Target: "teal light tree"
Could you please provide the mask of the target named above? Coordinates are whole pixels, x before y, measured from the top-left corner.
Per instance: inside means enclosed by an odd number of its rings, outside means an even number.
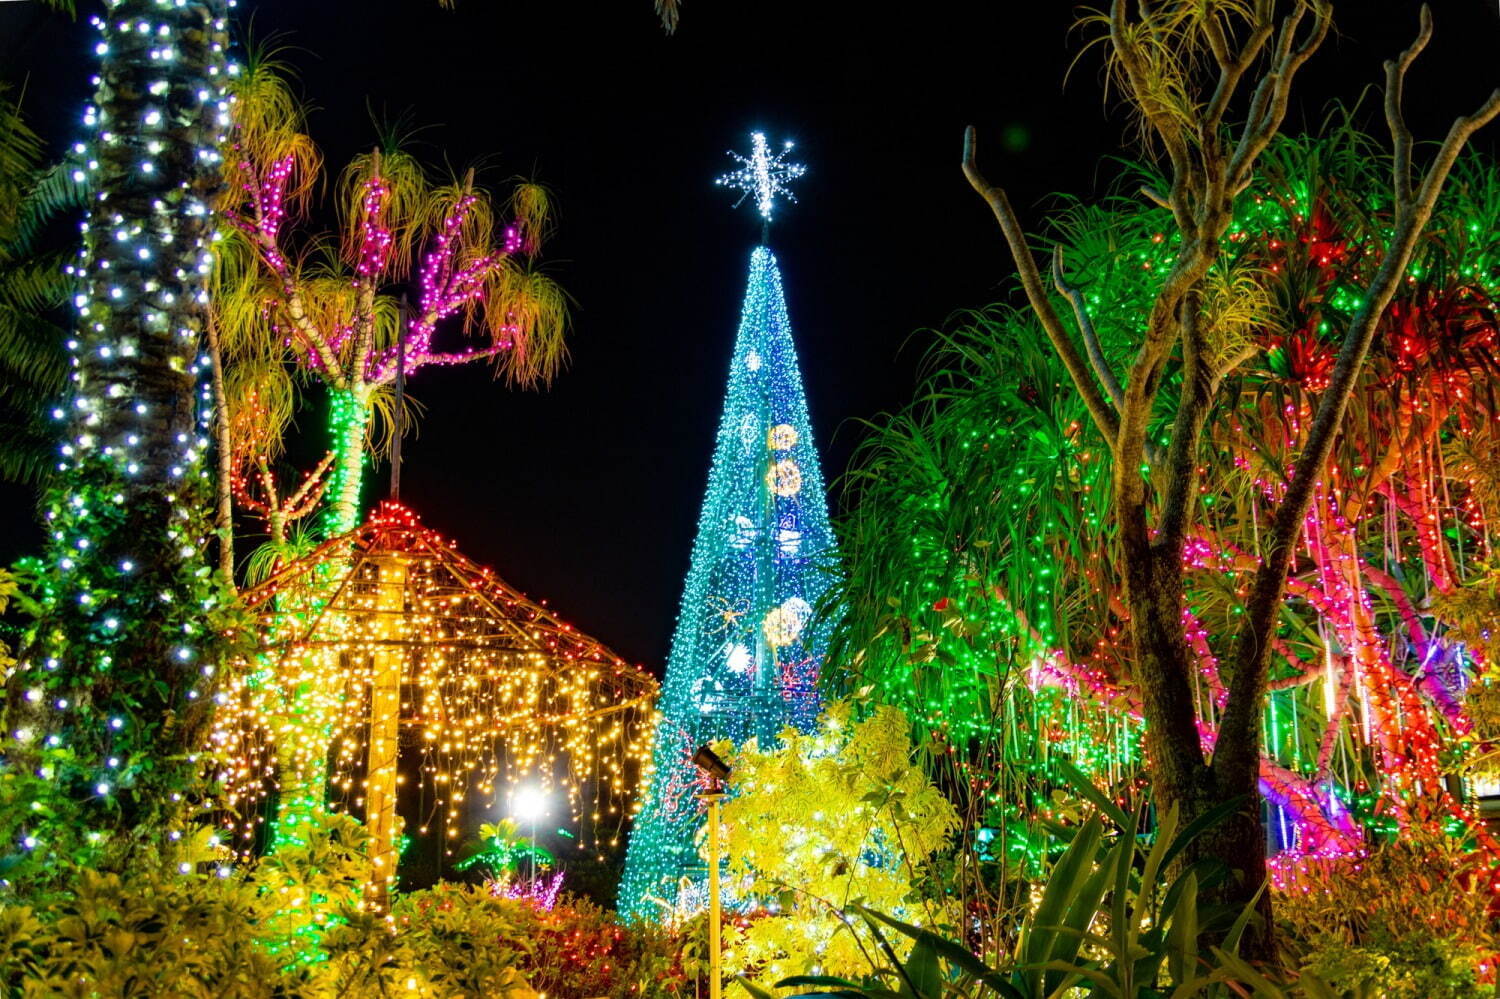
[[[701,862],[693,839],[702,823],[699,776],[690,759],[698,746],[719,739],[774,739],[788,724],[807,730],[818,712],[817,677],[827,646],[829,624],[813,613],[829,583],[820,563],[833,553],[834,540],[776,259],[764,243],[775,202],[804,168],[769,150],[764,136],[756,133],[750,157],[735,155],[742,167],[718,181],[753,198],[765,224],[761,244],[752,252],[747,290],[730,368],[728,390],[664,683],[651,774],[629,843],[619,911],[635,918],[653,918],[670,909],[691,908],[701,893]]]

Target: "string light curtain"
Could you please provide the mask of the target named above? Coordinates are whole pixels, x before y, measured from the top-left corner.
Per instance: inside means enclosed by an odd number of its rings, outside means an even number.
[[[634,767],[644,757],[653,717],[656,681],[458,552],[454,544],[422,525],[408,508],[386,501],[363,526],[296,561],[246,595],[265,643],[225,696],[217,740],[224,754],[229,803],[244,820],[239,832],[243,846],[253,844],[269,792],[280,791],[279,825],[295,821],[287,807],[319,808],[329,796],[375,823],[377,786],[396,780],[395,753],[419,756],[422,788],[431,796],[447,842],[457,837],[466,795],[494,796],[521,781],[562,792],[572,813],[597,835],[613,816],[623,821]],[[377,850],[393,848],[394,830],[375,829]]]

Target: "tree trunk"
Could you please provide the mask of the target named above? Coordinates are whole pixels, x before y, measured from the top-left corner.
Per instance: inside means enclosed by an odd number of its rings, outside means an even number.
[[[359,523],[361,512],[360,501],[365,459],[365,440],[370,418],[369,388],[330,391],[329,429],[332,449],[335,455],[327,491],[328,505],[323,517],[322,534],[326,539],[349,532]]]
[[[43,769],[53,791],[78,800],[91,827],[123,829],[171,818],[194,786],[199,768],[195,758],[210,719],[224,593],[204,555],[210,545],[214,484],[206,465],[208,400],[199,343],[207,322],[206,282],[218,175],[216,161],[225,110],[225,0],[118,0],[101,23],[101,62],[93,106],[86,117],[96,134],[88,155],[94,196],[79,273],[83,284],[62,467],[46,497],[48,544],[43,619],[8,689],[8,731],[22,734],[7,754],[19,765],[37,766],[42,744],[69,749],[73,756]]]
[[[1226,765],[1210,764],[1204,753],[1208,743],[1199,725],[1192,675],[1198,664],[1186,640],[1183,599],[1184,583],[1181,552],[1148,541],[1143,514],[1121,517],[1126,594],[1137,682],[1148,723],[1145,735],[1154,802],[1161,810],[1176,805],[1180,829],[1226,803],[1241,799],[1241,807],[1191,843],[1179,859],[1180,868],[1211,857],[1225,862],[1233,876],[1206,900],[1239,909],[1255,900],[1263,920],[1247,929],[1240,954],[1260,960],[1274,957],[1269,895],[1261,890],[1266,874],[1266,843],[1259,810],[1257,753],[1234,758]]]
[[[234,588],[234,562],[232,488],[233,460],[230,430],[230,416],[224,377],[223,360],[215,321],[210,317],[206,327],[212,376],[213,405],[213,421],[216,461],[216,499],[215,528],[218,544],[217,552],[219,572],[226,587]]]
[[[329,754],[344,684],[339,658],[319,649],[304,650],[293,664],[296,676],[276,680],[283,702],[278,715],[293,722],[282,729],[278,738],[280,788],[270,850],[301,843],[304,825],[325,811]],[[359,522],[366,435],[370,417],[369,388],[349,390],[333,389],[330,393],[329,429],[334,457],[319,531],[325,539],[349,533]],[[327,599],[332,599],[346,561],[335,558],[320,569],[312,585],[328,588]],[[284,518],[276,529],[285,536]]]

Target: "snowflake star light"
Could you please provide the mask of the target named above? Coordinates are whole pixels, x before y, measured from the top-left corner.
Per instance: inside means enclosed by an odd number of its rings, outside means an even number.
[[[805,174],[806,168],[803,164],[786,162],[786,158],[794,144],[788,140],[780,152],[771,155],[764,133],[752,133],[752,151],[748,157],[732,151],[728,153],[741,164],[740,168],[718,178],[716,184],[740,190],[741,196],[734,206],[738,207],[750,195],[754,194],[757,209],[766,221],[770,221],[776,197],[784,197],[795,204],[795,199],[790,190],[789,183]]]

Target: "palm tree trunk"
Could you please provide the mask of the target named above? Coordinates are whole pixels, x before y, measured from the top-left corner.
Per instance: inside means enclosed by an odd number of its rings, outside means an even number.
[[[351,390],[332,390],[330,402],[329,427],[331,443],[335,456],[327,492],[328,505],[323,518],[323,537],[334,537],[351,531],[360,521],[360,496],[363,480],[366,435],[371,415],[368,388],[358,388]]]
[[[206,327],[212,375],[213,406],[213,422],[216,458],[216,492],[217,500],[215,523],[218,545],[217,549],[219,573],[226,587],[234,588],[233,517],[231,487],[233,458],[230,436],[230,417],[224,378],[223,360],[216,323],[211,318]]]
[[[101,24],[101,63],[88,123],[95,129],[90,180],[97,200],[86,224],[81,297],[62,466],[47,497],[46,613],[9,688],[7,730],[24,736],[7,756],[25,766],[43,741],[72,750],[71,758],[48,772],[52,791],[78,800],[93,828],[127,828],[170,819],[189,798],[200,768],[195,758],[210,719],[217,674],[219,614],[227,599],[204,555],[210,545],[213,479],[206,467],[208,400],[199,343],[207,323],[206,281],[219,180],[216,163],[224,106],[226,0],[117,0]]]

